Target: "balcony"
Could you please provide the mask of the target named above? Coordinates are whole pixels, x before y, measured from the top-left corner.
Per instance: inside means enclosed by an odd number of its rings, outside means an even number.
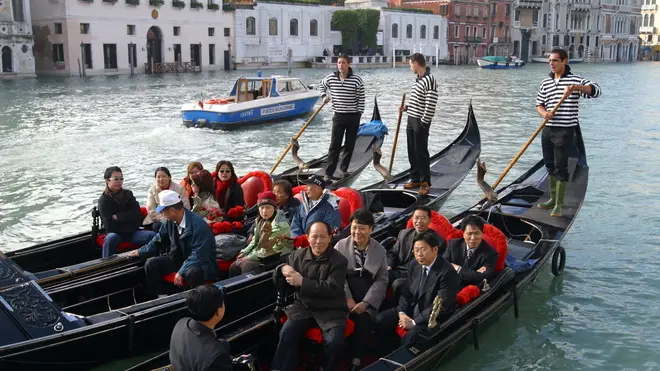
[[[543,1],[541,0],[517,0],[515,3],[515,7],[520,8],[539,9],[542,7]]]
[[[644,4],[646,5],[642,5],[642,11],[655,11],[656,9],[657,4]]]
[[[649,26],[645,27],[640,27],[640,33],[647,34],[654,34],[655,32],[655,27]]]
[[[482,38],[480,37],[467,37],[465,40],[465,42],[470,43],[482,43]]]
[[[569,3],[574,11],[590,11],[592,5],[591,3],[578,1],[573,0],[569,2]]]

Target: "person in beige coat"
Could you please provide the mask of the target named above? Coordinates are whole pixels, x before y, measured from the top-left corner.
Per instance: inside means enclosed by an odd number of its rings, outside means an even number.
[[[375,222],[372,214],[367,210],[359,209],[350,217],[350,236],[341,240],[335,245],[335,249],[347,258],[348,262],[347,269],[347,275],[344,287],[346,296],[347,305],[350,312],[348,317],[355,323],[355,329],[351,338],[353,363],[352,370],[359,369],[361,359],[364,354],[366,341],[379,308],[385,297],[388,284],[388,276],[386,251],[381,244],[370,236]]]
[[[146,207],[148,211],[148,216],[143,220],[143,225],[148,225],[153,223],[153,230],[157,232],[164,217],[161,213],[155,211],[158,206],[158,194],[164,190],[172,190],[179,194],[186,209],[190,209],[191,207],[189,200],[186,196],[186,190],[178,184],[172,182],[170,171],[165,167],[158,167],[155,171],[154,175],[155,179],[155,183],[148,189],[147,202]]]

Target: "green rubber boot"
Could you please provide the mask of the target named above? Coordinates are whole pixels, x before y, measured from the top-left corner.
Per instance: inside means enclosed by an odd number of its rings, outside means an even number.
[[[561,217],[563,214],[563,209],[564,197],[566,189],[567,183],[566,181],[557,181],[556,190],[556,199],[555,206],[552,211],[551,214],[552,217]]]
[[[555,176],[550,176],[548,177],[549,187],[549,192],[550,198],[548,201],[537,204],[537,207],[543,209],[548,210],[552,209],[555,205],[555,199],[556,187],[557,181]]]

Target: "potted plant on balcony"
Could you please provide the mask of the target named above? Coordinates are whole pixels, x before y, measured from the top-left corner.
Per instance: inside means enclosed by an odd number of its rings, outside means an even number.
[[[164,0],[149,0],[149,5],[152,6],[159,7],[163,5],[164,4]]]
[[[185,8],[185,2],[181,0],[173,0],[172,5],[176,8],[181,9]]]
[[[193,0],[192,2],[191,0],[191,8],[196,9],[201,9],[203,8],[203,4],[201,2]]]
[[[106,3],[114,5],[118,0],[102,0],[103,3]]]
[[[79,0],[80,2],[89,3],[93,3],[93,0]]]
[[[140,4],[140,0],[127,0],[125,1],[127,5],[138,6]]]
[[[220,8],[219,4],[214,3],[210,2],[207,5],[207,9],[215,11],[219,10]]]

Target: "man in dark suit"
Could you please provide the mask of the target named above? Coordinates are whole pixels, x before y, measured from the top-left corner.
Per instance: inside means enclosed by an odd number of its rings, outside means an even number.
[[[431,217],[431,209],[425,206],[417,206],[414,211],[412,216],[413,224],[413,228],[405,229],[400,232],[398,236],[395,244],[387,253],[387,257],[389,276],[389,282],[392,287],[394,293],[394,297],[398,299],[402,289],[408,276],[408,264],[414,258],[413,253],[413,241],[415,237],[421,233],[426,232],[432,234],[438,241],[438,254],[442,255],[445,249],[445,240],[437,234],[434,230],[430,229]]]
[[[345,290],[345,284],[348,261],[341,253],[330,246],[332,229],[329,224],[321,220],[312,222],[307,231],[310,247],[296,250],[289,254],[286,264],[277,268],[274,273],[276,281],[281,279],[280,274],[295,290],[295,300],[285,311],[288,318],[281,330],[279,342],[271,366],[271,370],[294,371],[299,364],[298,353],[299,343],[307,329],[316,325],[322,330],[325,347],[323,369],[327,371],[332,371],[335,363],[340,356],[344,346],[344,333],[348,311]]]
[[[183,318],[177,322],[171,336],[169,357],[174,370],[181,371],[232,371],[232,361],[229,344],[225,341],[217,339],[213,330],[222,319],[225,313],[224,298],[221,290],[214,285],[204,285],[190,291],[186,300],[187,306],[191,316]]]
[[[484,223],[483,219],[475,215],[467,215],[461,223],[461,228],[464,232],[463,238],[452,239],[449,243],[444,255],[445,259],[450,262],[460,277],[462,286],[471,285],[479,285],[484,279],[488,280],[493,277],[498,256],[497,252],[483,240],[483,233]]]
[[[438,296],[442,299],[442,310],[437,318],[439,322],[449,316],[456,306],[456,296],[460,289],[460,279],[451,265],[438,254],[439,242],[432,233],[424,232],[415,236],[413,248],[415,259],[409,263],[409,278],[401,296],[397,308],[392,308],[382,312],[376,317],[376,327],[381,334],[386,336],[392,333],[398,326],[408,331],[402,340],[404,344],[410,343],[416,334],[429,324],[434,299]]]

